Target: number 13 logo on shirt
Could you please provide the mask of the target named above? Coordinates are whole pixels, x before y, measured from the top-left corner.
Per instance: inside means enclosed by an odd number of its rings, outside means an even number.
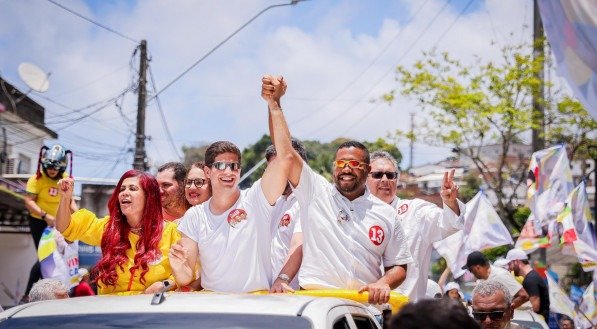
[[[369,228],[369,238],[371,242],[377,246],[381,245],[384,240],[385,236],[383,229],[379,226],[376,225]]]

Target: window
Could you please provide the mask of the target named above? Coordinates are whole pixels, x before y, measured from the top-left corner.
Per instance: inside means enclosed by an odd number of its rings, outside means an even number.
[[[19,153],[18,161],[17,174],[28,174],[32,172],[31,169],[31,158],[25,155]]]
[[[346,317],[343,316],[335,321],[333,327],[333,329],[350,329],[350,326],[348,322]]]
[[[368,317],[360,315],[352,315],[354,321],[358,329],[377,329],[377,325],[373,322],[374,320]]]

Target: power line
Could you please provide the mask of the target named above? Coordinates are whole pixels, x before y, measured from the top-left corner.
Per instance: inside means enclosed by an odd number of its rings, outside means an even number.
[[[309,0],[293,0],[289,3],[271,5],[265,8],[258,13],[245,23],[238,28],[231,34],[209,51],[195,62],[188,68],[181,73],[149,99],[149,101],[155,98],[177,81],[181,78],[215,51],[247,26],[265,12],[273,8],[287,6],[292,5],[296,5],[298,2],[307,1]]]
[[[73,10],[62,5],[58,3],[53,0],[46,0],[53,4],[79,17],[95,25],[100,27],[121,37],[133,42],[139,45],[139,41],[136,40],[121,33],[102,24],[84,16],[83,15],[78,13]]]
[[[414,47],[414,46],[421,38],[430,28],[439,16],[446,8],[451,1],[452,0],[447,0],[441,8],[429,22],[423,30],[414,40],[409,46],[403,54],[397,59],[397,63],[403,60],[406,56]],[[384,80],[387,76],[396,69],[393,65],[389,70],[386,71],[384,75],[373,84],[371,86],[364,94],[364,98],[365,97]],[[308,133],[307,135],[312,135],[318,132],[328,126],[332,122],[337,118],[333,118],[329,121]],[[353,109],[355,108],[358,103],[354,102],[348,109],[344,111],[344,116]]]
[[[470,0],[466,5],[460,12],[458,16],[456,18],[447,29],[444,30],[444,31],[437,40],[434,44],[433,48],[434,47],[436,47],[439,43],[452,28],[457,22],[460,18],[466,11],[470,5],[474,2],[474,0]]]
[[[159,97],[158,98],[156,93],[155,97],[156,103],[160,114],[162,119],[161,121],[165,131],[168,138],[168,140],[176,155],[179,159],[179,161],[182,161],[182,157],[178,151],[173,139],[169,128],[166,119],[165,115],[163,111]],[[154,75],[152,71],[151,66],[148,66],[152,85],[153,91],[156,92],[157,90],[156,83],[155,85]]]
[[[320,113],[321,110],[325,108],[345,92],[357,81],[365,74],[389,48],[398,38],[406,29],[407,26],[416,18],[427,2],[429,0],[425,0],[421,6],[417,10],[408,20],[404,25],[404,27],[394,36],[390,42],[385,45],[385,46],[365,68],[347,84],[344,88],[325,104],[316,110],[305,115],[290,123],[290,125],[294,125],[310,117],[315,113]]]

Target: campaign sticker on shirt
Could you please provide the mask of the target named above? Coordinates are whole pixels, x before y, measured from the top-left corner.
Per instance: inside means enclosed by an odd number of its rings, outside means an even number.
[[[279,229],[283,231],[287,229],[291,221],[291,217],[290,214],[286,213],[285,213],[281,219],[279,223]]]
[[[402,204],[398,209],[398,212],[397,210],[398,215],[401,215],[407,212],[408,210],[408,204],[404,203],[406,204]]]
[[[48,191],[48,194],[51,196],[57,196],[58,194],[58,189],[54,187],[50,187]]]
[[[339,223],[350,220],[349,219],[349,217],[347,213],[342,209],[341,208],[337,217]]]
[[[240,223],[241,221],[246,220],[247,216],[247,214],[245,210],[241,209],[233,209],[228,215],[227,220],[229,225],[234,228],[236,224]]]
[[[378,246],[384,241],[385,235],[383,230],[380,226],[374,225],[376,226],[372,226],[369,230],[369,238],[372,243]]]

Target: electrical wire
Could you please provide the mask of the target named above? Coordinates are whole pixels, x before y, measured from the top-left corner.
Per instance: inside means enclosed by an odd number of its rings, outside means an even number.
[[[78,17],[83,19],[110,32],[119,36],[135,43],[139,44],[140,42],[115,30],[104,25],[100,23],[82,15],[69,8],[62,5],[58,3],[53,0],[46,0],[49,2],[77,16]]]
[[[233,37],[256,19],[265,12],[273,8],[287,6],[291,5],[295,5],[299,2],[306,1],[308,0],[293,0],[289,3],[271,5],[263,9],[249,20],[238,28],[231,34],[200,58],[196,61],[188,68],[181,73],[171,81],[153,95],[154,96],[147,101],[149,101],[158,96],[186,74],[205,59]]]
[[[155,98],[157,106],[162,119],[161,121],[169,142],[180,162],[183,158],[178,151],[173,139],[169,128],[167,122],[166,117],[162,108],[161,103],[159,98],[156,93]],[[154,75],[150,65],[148,65],[150,75],[150,79],[154,93],[158,92],[155,82]]]
[[[466,11],[469,7],[474,1],[475,0],[470,0],[460,12],[458,16],[456,18],[447,29],[444,30],[444,31],[437,40],[434,44],[433,48],[437,47],[438,44],[453,27],[458,21],[461,17]]]
[[[377,61],[402,34],[406,29],[406,28],[418,15],[428,1],[429,0],[425,0],[423,3],[416,11],[408,20],[404,25],[405,25],[398,33],[394,35],[390,42],[385,45],[384,47],[362,71],[358,74],[333,97],[325,104],[321,106],[315,110],[289,123],[290,127],[301,122],[310,117],[315,113],[319,113],[345,92],[365,74]],[[355,100],[361,102],[364,100]]]

